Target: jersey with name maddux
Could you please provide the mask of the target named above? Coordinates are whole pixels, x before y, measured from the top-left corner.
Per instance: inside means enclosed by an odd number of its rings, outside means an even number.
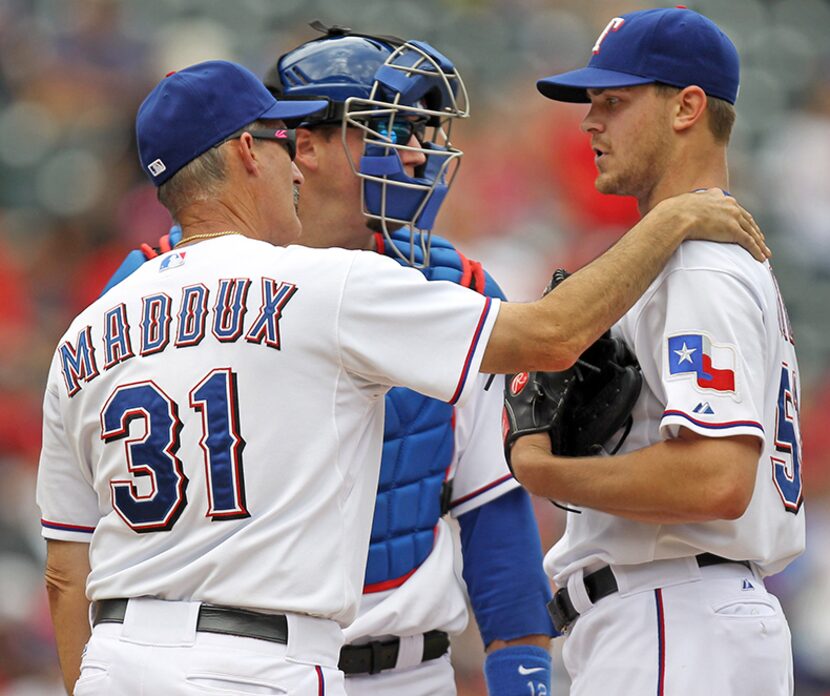
[[[171,252],[149,261],[79,315],[61,340],[53,360],[44,403],[44,441],[38,480],[38,498],[46,538],[91,542],[87,593],[91,600],[149,595],[169,599],[193,599],[219,605],[308,613],[349,623],[354,617],[362,587],[382,443],[384,394],[393,385],[404,385],[448,402],[462,402],[470,395],[499,303],[450,283],[429,283],[423,276],[373,252],[278,246],[230,235]]]
[[[641,523],[590,509],[568,516],[566,532],[545,558],[545,567],[559,585],[577,568],[609,564],[635,564],[708,552],[729,558],[754,561],[765,575],[780,571],[804,549],[805,529],[801,473],[801,447],[798,412],[799,374],[790,325],[770,265],[756,262],[738,246],[696,241],[683,244],[644,295],[614,328],[634,351],[643,370],[644,386],[634,411],[633,428],[621,451],[636,450],[677,435],[681,426],[706,437],[755,436],[762,442],[753,495],[747,511],[739,519],[663,525]]]

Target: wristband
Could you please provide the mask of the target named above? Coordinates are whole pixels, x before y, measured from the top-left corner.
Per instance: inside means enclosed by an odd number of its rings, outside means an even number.
[[[497,650],[487,656],[484,665],[484,673],[489,696],[549,696],[551,679],[551,657],[548,651],[540,647],[532,645],[514,645]]]

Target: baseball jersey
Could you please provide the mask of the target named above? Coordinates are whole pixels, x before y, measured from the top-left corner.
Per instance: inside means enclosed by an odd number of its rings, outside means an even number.
[[[754,561],[765,576],[780,571],[805,548],[805,528],[801,476],[801,443],[798,418],[799,374],[791,328],[770,265],[759,263],[738,246],[696,241],[683,243],[659,276],[613,330],[633,349],[643,370],[644,386],[633,413],[633,428],[620,452],[636,450],[677,435],[680,426],[707,437],[751,435],[763,443],[752,498],[747,510],[739,519],[663,525],[641,523],[590,509],[568,516],[566,532],[545,558],[545,568],[559,586],[579,567],[591,569],[601,564],[635,564],[708,552],[729,558]]]
[[[219,605],[308,613],[350,624],[360,597],[378,472],[383,425],[383,396],[392,385],[405,385],[444,401],[462,403],[475,387],[475,377],[500,303],[449,283],[428,283],[423,276],[373,252],[280,247],[238,236],[228,236],[170,252],[150,261],[81,313],[61,340],[52,363],[44,403],[44,440],[37,485],[46,538],[90,542],[91,572],[86,589],[90,600],[148,595],[169,599],[193,599]]]

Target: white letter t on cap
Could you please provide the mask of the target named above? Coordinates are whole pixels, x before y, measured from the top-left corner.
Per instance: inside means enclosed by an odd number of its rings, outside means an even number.
[[[623,25],[625,20],[619,17],[614,17],[608,24],[599,36],[593,47],[592,52],[594,54],[598,54],[602,43],[608,34],[608,33],[612,31],[616,32]]]

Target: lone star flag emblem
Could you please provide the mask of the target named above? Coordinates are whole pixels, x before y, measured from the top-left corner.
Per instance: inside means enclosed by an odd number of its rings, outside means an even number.
[[[670,375],[695,374],[697,387],[724,392],[735,392],[735,355],[732,347],[713,343],[704,334],[684,334],[668,337],[668,363]]]

